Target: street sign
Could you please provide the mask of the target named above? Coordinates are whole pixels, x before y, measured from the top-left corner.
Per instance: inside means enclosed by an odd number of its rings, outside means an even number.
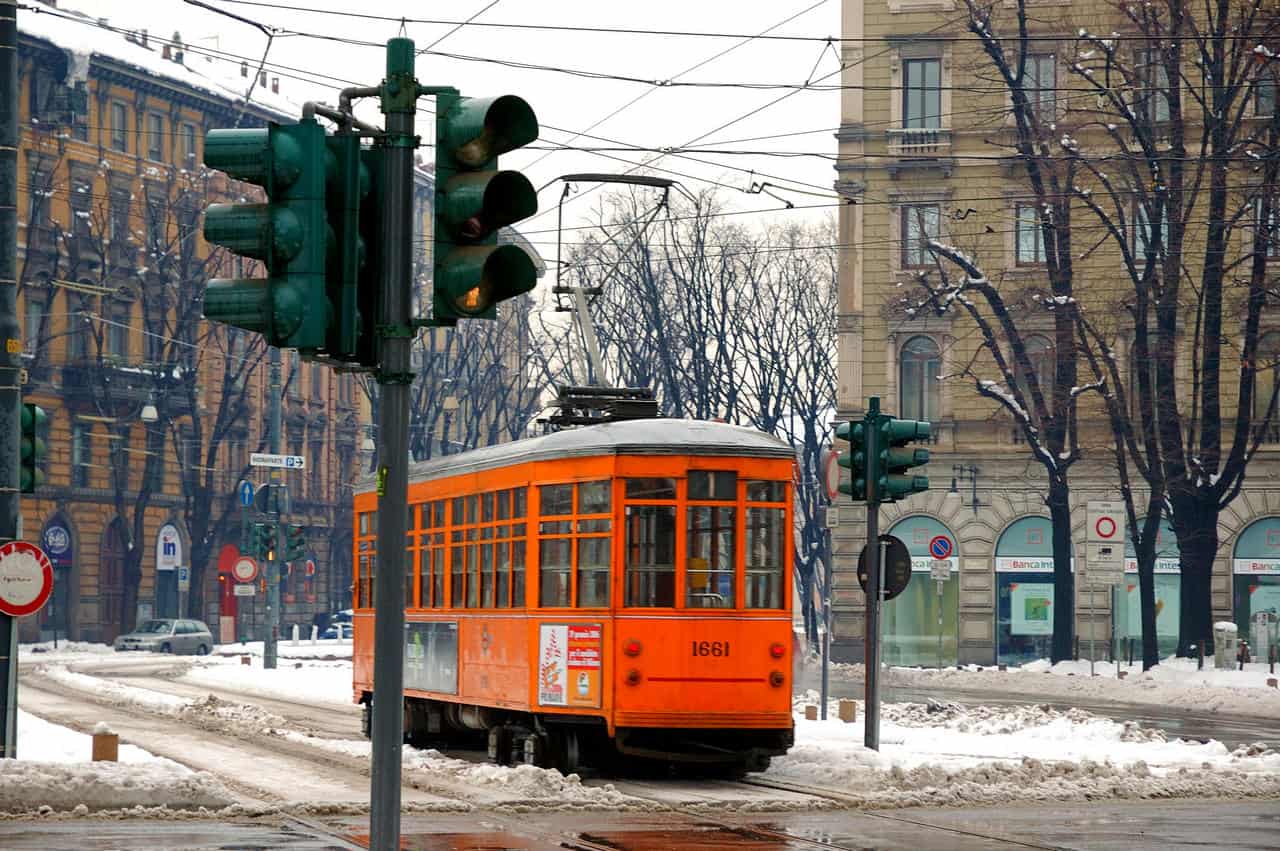
[[[891,600],[903,592],[910,581],[912,570],[912,560],[905,544],[899,539],[890,535],[882,535],[878,538],[885,548],[880,568],[884,571],[884,600]],[[864,593],[870,593],[867,588],[868,576],[867,559],[868,545],[863,548],[858,561],[857,576]]]
[[[24,541],[11,541],[0,547],[0,613],[16,618],[37,612],[48,600],[52,591],[54,581],[52,564],[42,549],[34,544]]]
[[[953,549],[953,544],[950,538],[944,535],[937,535],[930,540],[929,547],[930,554],[934,559],[941,560],[945,560],[951,556]]]
[[[825,514],[825,528],[832,529],[837,528],[839,523],[839,516],[838,509],[834,506],[827,506]]]
[[[233,594],[238,597],[241,596],[253,596],[255,592],[254,584],[250,583],[237,583],[234,587]]]
[[[188,591],[190,586],[190,570],[189,566],[180,566],[177,569],[177,583],[179,591]]]
[[[1123,503],[1111,501],[1089,501],[1087,505],[1086,518],[1086,541],[1090,543],[1123,543],[1125,536],[1125,516]]]
[[[248,556],[241,555],[232,565],[232,574],[238,582],[249,583],[253,582],[258,576],[258,566],[256,560]]]
[[[951,564],[949,560],[931,560],[929,563],[931,578],[940,581],[945,581],[950,578],[951,568]]]
[[[243,479],[238,486],[237,490],[241,506],[246,507],[250,507],[254,504],[255,486],[252,482]]]
[[[264,453],[250,453],[250,466],[255,467],[280,468],[298,470],[305,469],[305,456],[293,455],[283,455]]]
[[[1123,544],[1118,541],[1113,543],[1086,543],[1086,554],[1084,574],[1082,580],[1085,587],[1097,590],[1105,589],[1124,582],[1124,559]]]

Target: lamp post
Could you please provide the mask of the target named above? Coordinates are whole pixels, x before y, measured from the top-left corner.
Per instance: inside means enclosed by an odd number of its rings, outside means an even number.
[[[971,486],[971,494],[969,504],[973,509],[976,516],[979,508],[990,503],[982,503],[978,496],[978,478],[981,472],[980,468],[974,465],[953,464],[953,476],[951,486],[946,496],[947,499],[964,499],[958,488],[958,483],[968,482]]]

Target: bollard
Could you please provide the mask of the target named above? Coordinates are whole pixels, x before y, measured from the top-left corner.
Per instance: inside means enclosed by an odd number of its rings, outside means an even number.
[[[1240,641],[1237,652],[1237,659],[1240,671],[1244,670],[1246,664],[1251,661],[1248,643],[1247,641]]]
[[[811,704],[807,704],[804,709],[805,719],[810,721],[814,721],[818,720],[818,706]]]
[[[1079,644],[1079,637],[1077,634],[1074,638],[1073,649],[1073,661],[1079,661],[1080,657]]]
[[[1134,649],[1135,641],[1131,636],[1127,641],[1128,643],[1128,666],[1131,667],[1134,665]]]
[[[1266,681],[1267,686],[1273,688],[1277,688],[1279,681],[1274,677],[1269,677]]]
[[[109,761],[114,762],[118,761],[118,753],[119,739],[118,734],[112,733],[105,723],[100,722],[95,728],[92,737],[92,761]]]
[[[241,664],[246,666],[251,664],[251,656],[247,655],[241,655],[240,658]]]
[[[856,720],[856,701],[849,699],[840,699],[838,703],[838,716],[840,720],[846,723],[854,723]]]
[[[1197,670],[1203,670],[1204,660],[1204,651],[1203,642],[1196,646],[1197,654]]]
[[[1270,667],[1269,674],[1275,674],[1275,667],[1280,649],[1277,645],[1273,644],[1270,649],[1269,659]]]
[[[310,638],[312,646],[317,645],[318,641],[318,636],[319,632],[318,625],[313,624],[311,628]]]
[[[298,646],[299,640],[299,624],[294,624],[291,629],[291,646]]]
[[[1118,672],[1117,677],[1122,680],[1127,677],[1127,671],[1122,670]]]

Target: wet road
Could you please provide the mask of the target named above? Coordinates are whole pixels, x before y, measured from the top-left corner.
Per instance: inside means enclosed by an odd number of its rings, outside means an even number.
[[[924,703],[930,700],[946,700],[964,705],[1013,706],[1047,705],[1060,711],[1074,707],[1118,721],[1138,721],[1145,726],[1164,730],[1169,736],[1202,741],[1216,739],[1232,749],[1240,745],[1263,741],[1275,747],[1280,745],[1280,720],[1141,704],[1132,704],[1084,697],[1062,698],[1039,698],[1033,695],[999,693],[950,687],[894,686],[891,673],[886,682],[882,681],[882,701],[886,703],[916,702]],[[864,684],[861,678],[833,671],[829,681],[831,698],[851,698],[863,700]],[[797,691],[820,689],[820,670],[813,666],[806,669],[798,680]]]
[[[495,849],[602,851],[671,851],[675,849],[721,849],[729,851],[801,851],[808,849],[853,849],[943,851],[1034,848],[1085,851],[1120,848],[1177,851],[1215,847],[1244,851],[1280,848],[1280,809],[1273,800],[1260,802],[1084,803],[991,808],[816,812],[713,818],[680,813],[634,815],[603,813],[449,813],[405,815],[402,825],[402,848],[423,851],[491,851]],[[106,851],[110,849],[359,849],[365,847],[363,818],[333,820],[282,818],[225,822],[104,820],[0,822],[4,848],[16,851]]]

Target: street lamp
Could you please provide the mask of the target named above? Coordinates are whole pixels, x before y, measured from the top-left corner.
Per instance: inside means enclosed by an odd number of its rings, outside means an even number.
[[[139,416],[140,420],[145,423],[153,423],[157,422],[159,418],[157,409],[154,403],[154,391],[149,394],[148,399],[141,409]]]
[[[990,503],[981,503],[978,496],[978,477],[981,471],[976,465],[969,465],[953,464],[953,476],[951,486],[946,495],[947,499],[963,499],[958,488],[958,483],[967,482],[971,484],[971,491],[970,504],[976,516],[979,508]]]

